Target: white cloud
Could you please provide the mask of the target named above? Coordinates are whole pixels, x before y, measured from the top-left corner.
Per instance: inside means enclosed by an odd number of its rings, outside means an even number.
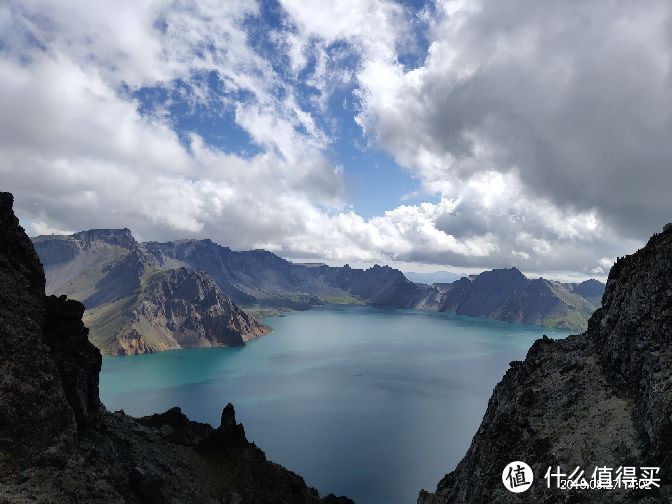
[[[535,39],[524,30],[502,35],[503,48],[486,38],[483,46],[469,28],[472,16],[481,16],[448,2],[439,21],[432,22],[428,8],[420,16],[431,24],[433,41],[423,67],[408,70],[399,61],[399,54],[418,50],[413,32],[419,22],[404,8],[392,1],[310,2],[281,1],[289,20],[272,38],[288,51],[294,78],[318,89],[319,112],[325,114],[328,96],[338,86],[354,83],[361,110],[356,118],[369,139],[395,156],[398,162],[418,175],[426,192],[438,195],[438,202],[398,206],[368,220],[346,209],[342,168],[326,157],[333,140],[319,125],[330,120],[303,106],[294,80],[287,80],[252,45],[245,24],[260,12],[257,2],[53,2],[29,0],[0,8],[0,117],[12,119],[0,123],[0,173],[4,188],[15,192],[17,207],[35,234],[57,230],[128,226],[142,239],[168,239],[192,236],[207,237],[237,248],[268,248],[289,257],[357,263],[378,262],[453,265],[465,269],[517,265],[527,271],[606,271],[607,266],[599,257],[619,255],[634,248],[637,242],[621,240],[616,228],[603,219],[601,207],[564,203],[536,188],[533,175],[510,156],[510,142],[526,142],[511,129],[505,143],[491,126],[507,99],[524,100],[510,82],[503,81],[499,97],[486,93],[461,101],[460,88],[503,60],[535,61]],[[143,114],[133,92],[146,86],[184,93],[181,99],[214,112],[227,109],[260,150],[252,156],[219,150],[194,132],[179,137],[165,109]],[[571,80],[570,70],[559,57],[537,78],[540,83]],[[533,117],[534,108],[556,119],[561,106],[545,102],[532,91],[523,119]],[[203,77],[215,74],[225,92],[215,94]],[[304,75],[310,58],[317,60],[313,70]]]
[[[670,134],[671,114],[668,104],[672,98],[668,67],[672,53],[669,34],[670,4],[666,2],[554,1],[541,3],[531,0],[466,2],[447,0],[436,3],[437,16],[430,21],[430,43],[426,58],[418,68],[404,69],[397,65],[365,67],[360,75],[362,107],[358,120],[374,144],[390,152],[400,164],[416,172],[429,192],[448,193],[478,172],[514,173],[534,193],[548,199],[548,208],[576,209],[577,213],[593,212],[596,227],[608,225],[626,238],[644,239],[670,219],[672,204],[666,189],[672,185]]]
[[[361,58],[354,75],[361,108],[356,120],[372,143],[392,154],[398,163],[417,174],[426,192],[440,195],[443,200],[462,201],[454,213],[441,214],[431,244],[445,244],[444,235],[459,238],[462,231],[487,239],[496,251],[487,255],[492,264],[521,263],[529,269],[568,268],[606,272],[608,267],[597,263],[597,256],[633,251],[644,237],[659,229],[672,213],[672,201],[665,195],[670,184],[670,109],[659,105],[671,101],[667,65],[670,53],[668,30],[671,9],[666,2],[653,1],[637,4],[622,2],[552,2],[542,5],[531,0],[466,2],[447,0],[425,8],[418,17],[428,24],[429,47],[425,60],[416,68],[407,68],[398,62],[403,43],[412,39],[407,28],[412,21],[397,4],[382,1],[330,6],[308,2],[305,9],[288,0],[282,2],[299,30],[293,37],[293,54],[305,55],[307,49],[325,52],[331,43],[346,41]],[[428,260],[470,263],[477,255],[439,259],[427,245],[418,248]],[[298,68],[306,64],[306,57],[293,60]]]

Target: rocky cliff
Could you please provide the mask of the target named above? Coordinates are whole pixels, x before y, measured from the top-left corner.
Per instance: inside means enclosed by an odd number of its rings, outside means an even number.
[[[645,247],[632,255],[618,260],[610,272],[601,307],[592,315],[586,332],[557,341],[545,338],[534,343],[523,362],[514,362],[494,391],[482,422],[464,459],[439,483],[435,493],[421,491],[418,504],[479,503],[580,503],[599,502],[622,503],[672,503],[672,474],[669,469],[672,456],[672,234],[672,225],[667,225],[662,233],[653,236]],[[660,488],[604,490],[560,490],[552,478],[550,490],[544,477],[549,466],[558,467],[568,476],[580,465],[589,481],[596,466],[611,468],[615,477],[619,467],[660,467]],[[517,460],[526,462],[534,470],[535,482],[526,493],[512,494],[502,484],[502,472],[508,463]]]
[[[31,244],[26,238],[12,210],[13,200],[10,194],[0,192],[0,377],[0,402],[0,476],[15,471],[32,460],[49,462],[58,458],[55,454],[72,448],[76,439],[76,425],[73,411],[66,398],[56,363],[51,357],[44,336],[45,321],[48,307],[44,294],[45,281],[38,257]],[[44,426],[45,418],[49,420],[49,429]]]
[[[122,352],[127,354],[159,351],[187,347],[242,346],[245,342],[266,334],[270,329],[247,314],[221,292],[207,274],[190,271],[184,268],[158,271],[149,278],[133,306],[123,327],[116,331],[114,336]]]
[[[44,296],[44,275],[36,253],[12,212],[12,196],[0,192],[0,391],[0,502],[19,503],[29,502],[44,503],[84,502],[101,503],[291,503],[302,504],[317,503],[346,504],[353,501],[331,495],[323,499],[297,475],[267,460],[261,450],[247,441],[243,427],[236,422],[233,406],[226,405],[218,428],[190,421],[177,408],[147,418],[135,419],[121,412],[108,413],[99,401],[97,385],[102,356],[88,340],[87,330],[82,323],[83,304],[62,297]]]

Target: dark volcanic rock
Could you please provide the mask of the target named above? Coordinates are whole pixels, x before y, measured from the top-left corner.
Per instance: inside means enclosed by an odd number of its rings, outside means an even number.
[[[73,412],[66,399],[57,369],[44,343],[43,330],[45,315],[44,276],[36,253],[12,211],[13,199],[11,194],[0,192],[0,474],[5,474],[8,470],[24,467],[28,460],[39,458],[50,459],[63,452],[75,442],[76,430]],[[50,428],[44,428],[47,421]]]
[[[215,448],[221,450],[226,450],[232,448],[244,446],[248,443],[245,434],[244,427],[236,422],[234,406],[229,402],[225,407],[222,412],[220,425],[206,441],[202,448],[209,449]]]
[[[274,504],[349,503],[348,499],[329,496],[325,501],[297,475],[267,460],[263,452],[248,441],[231,405],[224,408],[219,428],[190,421],[176,407],[164,413],[140,419],[105,411],[99,400],[98,379],[101,362],[100,353],[90,344],[82,321],[83,305],[63,297],[46,297],[44,276],[35,251],[12,213],[12,195],[0,192],[0,502],[66,503],[71,502],[104,503],[142,502],[207,504],[262,503]]]
[[[642,436],[648,457],[668,466],[672,459],[672,366],[672,228],[668,225],[665,232],[653,236],[645,248],[630,256],[619,259],[611,270],[603,299],[603,304],[591,321],[588,333],[600,357],[600,361],[611,381],[634,400],[634,417],[635,423]]]
[[[669,469],[672,458],[672,244],[672,227],[666,225],[665,232],[653,236],[646,246],[635,254],[618,260],[610,272],[602,305],[591,318],[586,333],[558,341],[545,338],[534,343],[524,361],[512,363],[504,378],[495,388],[483,420],[464,459],[439,484],[434,494],[422,491],[417,502],[421,504],[473,503],[637,502],[648,503],[672,503],[672,474]],[[558,465],[568,474],[580,465],[589,479],[595,467],[660,467],[661,488],[650,490],[547,490],[544,476],[548,467]],[[524,494],[512,494],[502,486],[501,477],[505,465],[516,460],[524,461],[534,469],[535,484]]]
[[[95,424],[100,418],[101,406],[98,394],[99,378],[102,362],[101,353],[89,342],[88,331],[82,321],[84,306],[80,303],[62,296],[47,296],[46,301],[46,313],[44,327],[44,339],[51,352],[52,357],[57,366],[66,397],[74,413],[79,430]]]

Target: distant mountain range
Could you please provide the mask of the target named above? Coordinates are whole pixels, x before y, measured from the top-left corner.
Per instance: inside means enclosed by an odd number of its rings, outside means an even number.
[[[66,294],[86,305],[85,322],[91,330],[91,340],[106,354],[132,354],[195,346],[241,345],[249,339],[265,334],[269,330],[248,314],[266,310],[305,309],[322,303],[364,303],[379,307],[414,308],[574,330],[584,329],[604,290],[604,284],[594,280],[571,284],[541,279],[528,279],[516,268],[493,270],[450,283],[424,284],[411,282],[397,269],[376,265],[366,270],[317,264],[296,264],[265,250],[235,251],[208,240],[182,240],[170,242],[137,242],[127,228],[84,231],[66,236],[40,236],[32,239],[45,270],[47,294]]]

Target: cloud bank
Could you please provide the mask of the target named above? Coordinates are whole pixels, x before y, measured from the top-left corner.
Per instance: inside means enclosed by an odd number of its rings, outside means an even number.
[[[128,226],[142,239],[207,237],[236,248],[267,248],[287,257],[357,263],[383,262],[423,264],[433,267],[483,268],[515,265],[526,271],[604,275],[615,256],[631,252],[672,217],[670,153],[670,7],[666,2],[562,1],[436,1],[417,11],[396,2],[379,0],[331,2],[280,0],[271,10],[256,2],[47,2],[34,0],[0,5],[0,173],[3,189],[15,192],[19,213],[31,233]],[[340,132],[332,98],[348,92],[362,137],[350,141],[388,154],[420,183],[426,202],[381,210],[378,216],[363,219],[349,204],[344,176],[348,169],[331,155]],[[215,122],[229,117],[230,126],[220,135],[244,138],[233,146],[186,121],[203,113]],[[159,96],[149,104],[144,92]]]

